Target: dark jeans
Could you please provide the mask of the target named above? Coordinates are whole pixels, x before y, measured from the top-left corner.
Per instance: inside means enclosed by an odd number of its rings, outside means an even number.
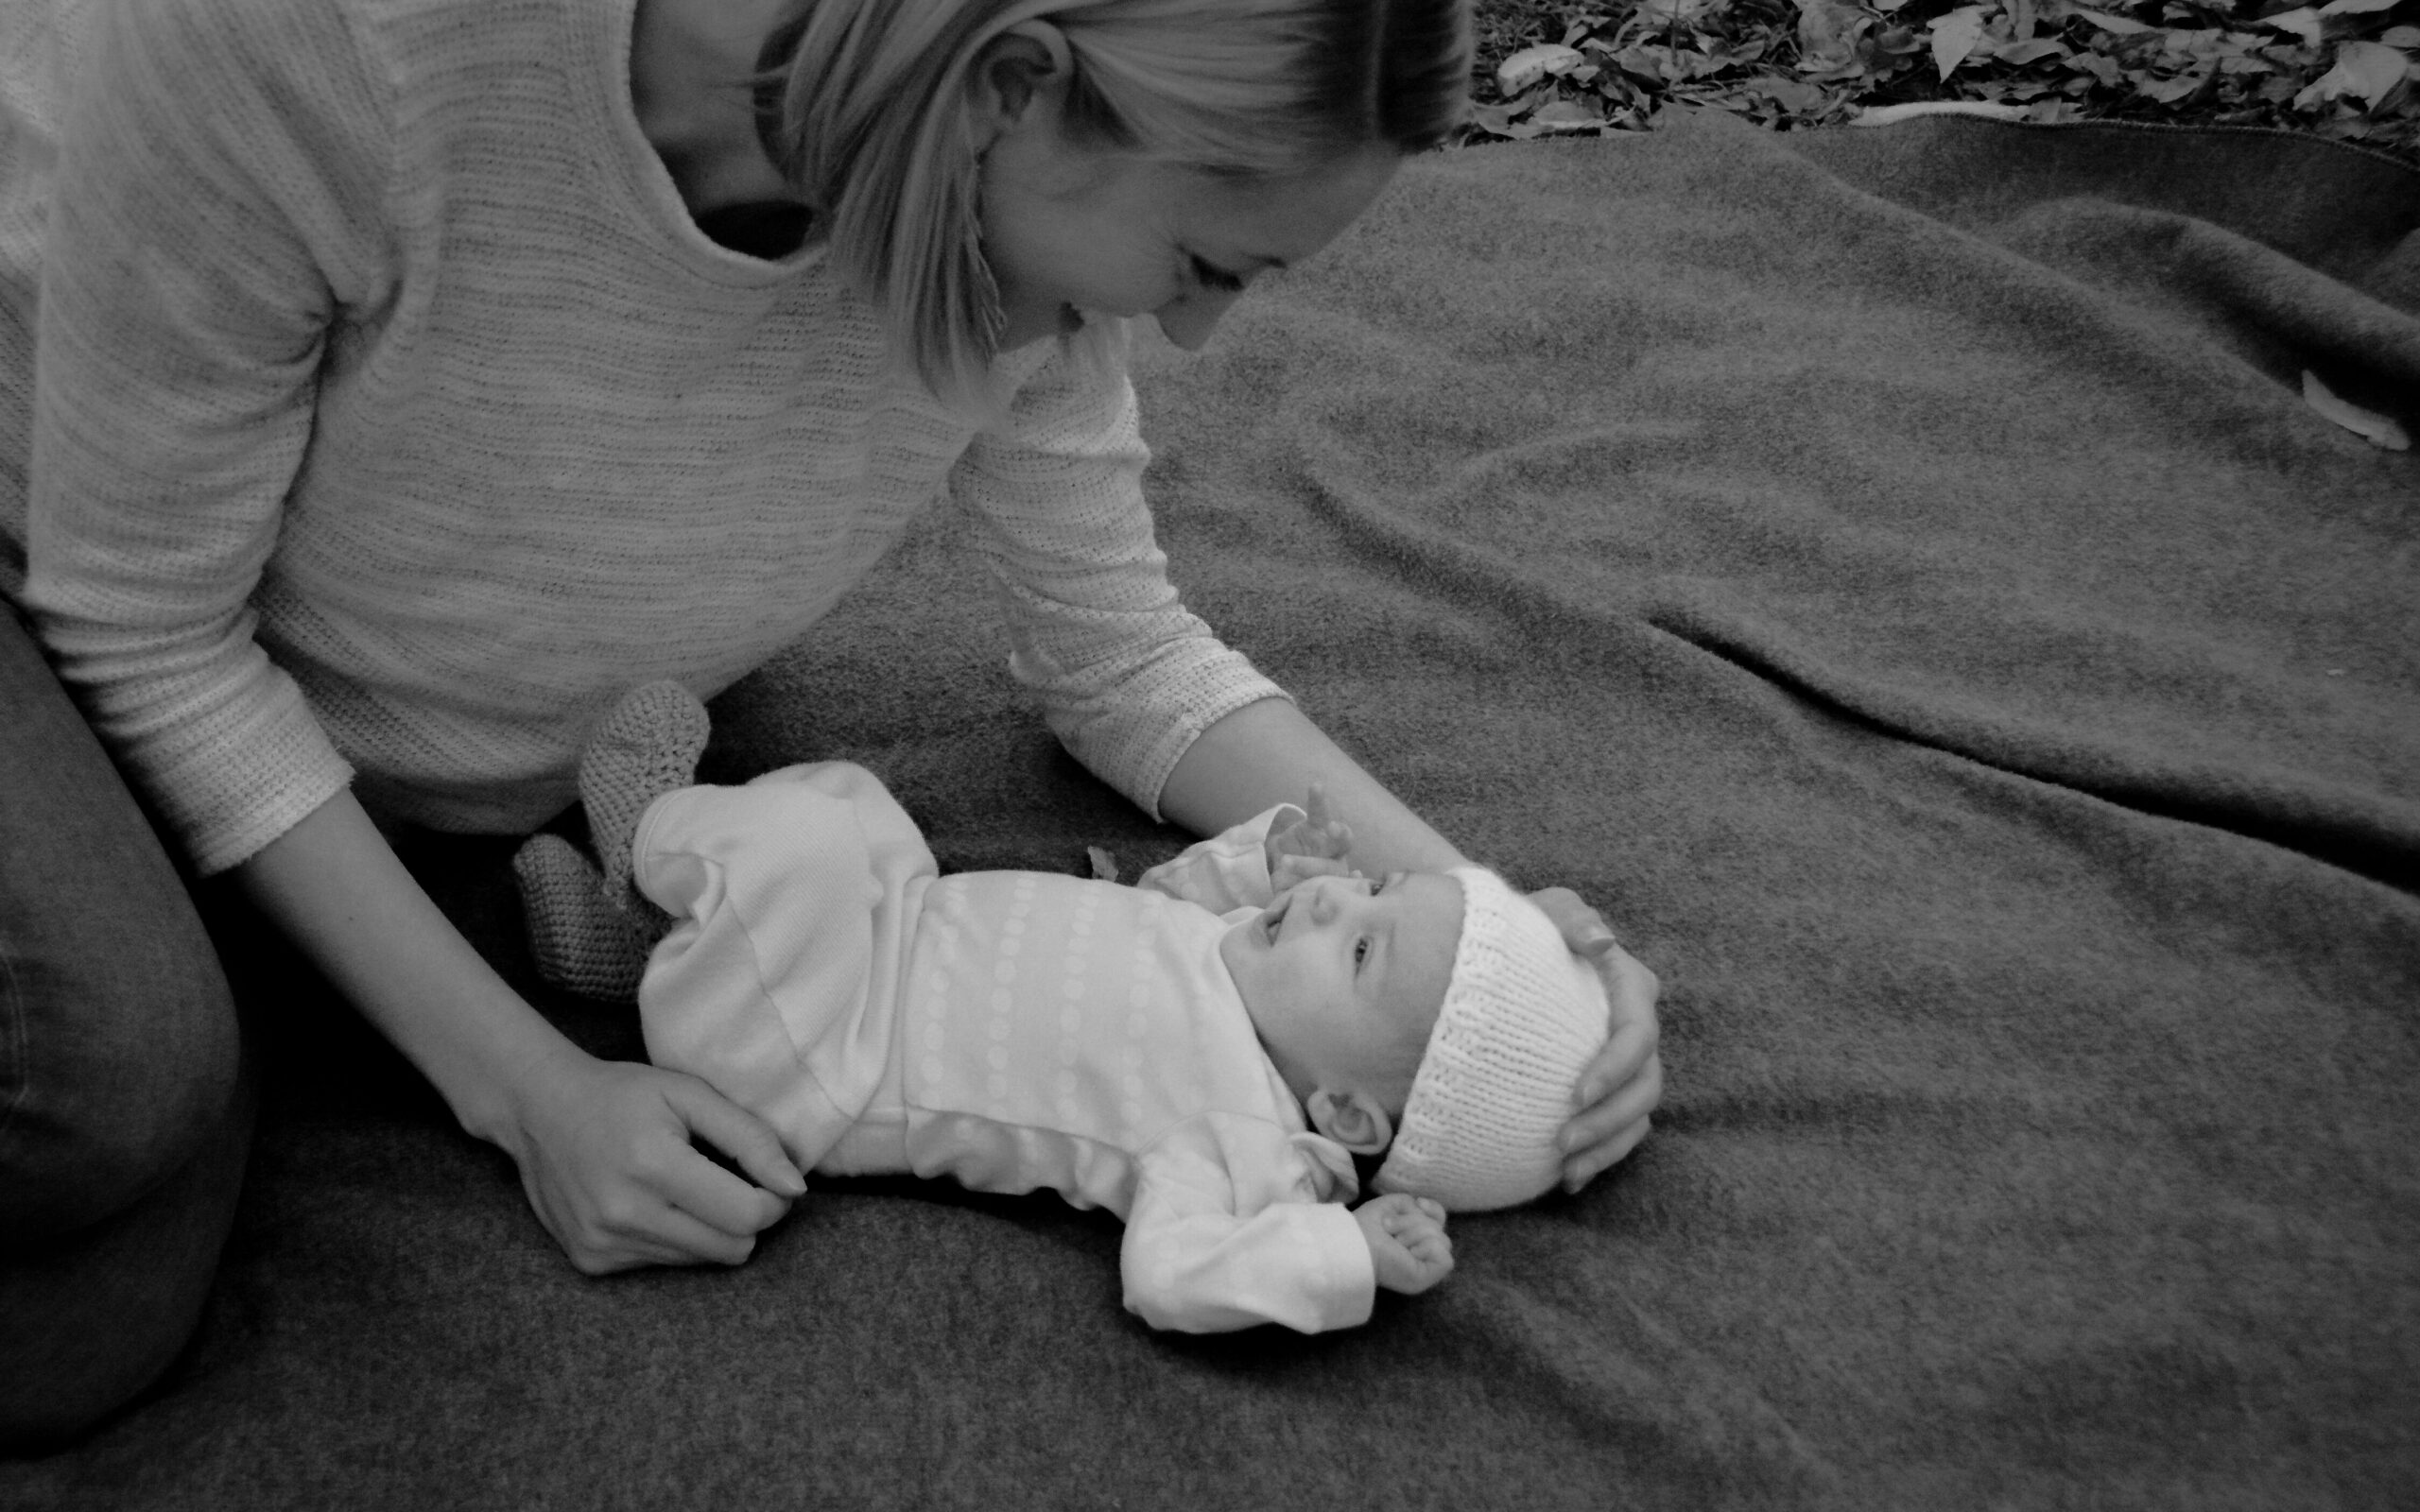
[[[255,1101],[227,982],[184,884],[114,770],[9,608],[0,603],[0,1452],[25,1452],[76,1434],[131,1399],[161,1375],[193,1333],[226,1239],[250,1144]]]

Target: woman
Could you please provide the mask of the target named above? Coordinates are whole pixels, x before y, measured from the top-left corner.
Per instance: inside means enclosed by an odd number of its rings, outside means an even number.
[[[1144,807],[1205,834],[1322,782],[1374,869],[1443,866],[1460,857],[1178,604],[1152,542],[1124,352],[1125,318],[1149,315],[1179,344],[1197,347],[1258,272],[1315,254],[1458,118],[1468,60],[1463,0],[714,0],[396,6],[372,0],[65,0],[50,45],[63,90],[53,169],[37,174],[43,110],[17,111],[9,193],[48,182],[38,311],[18,284],[10,368],[39,373],[26,436],[22,581],[8,582],[90,720],[196,873],[225,874],[432,1080],[466,1128],[510,1152],[539,1218],[580,1270],[741,1260],[804,1185],[765,1126],[691,1078],[581,1054],[519,998],[434,909],[381,830],[527,831],[567,803],[579,745],[622,690],[665,676],[710,696],[807,629],[938,490],[969,511],[1005,590],[1015,670],[1073,753]],[[1601,956],[1624,1027],[1582,1086],[1567,1179],[1581,1183],[1634,1145],[1658,1093],[1651,979],[1567,892],[1547,895],[1570,937]],[[8,1405],[22,1432],[74,1426],[165,1362],[202,1295],[192,1280],[83,1401]],[[103,1016],[75,995],[114,992],[112,1015],[145,1022],[146,991],[63,979],[18,1017],[37,1040]],[[221,1067],[196,1098],[208,1108],[153,1166],[180,1170],[242,1121],[233,1076]],[[36,782],[81,805],[92,761],[60,737],[28,759]],[[49,1277],[112,1221],[83,1213],[44,1254]],[[9,864],[5,902],[42,898],[38,862]],[[124,905],[184,919],[172,887]],[[694,1152],[693,1135],[730,1154],[747,1180]],[[29,858],[70,843],[33,833]]]

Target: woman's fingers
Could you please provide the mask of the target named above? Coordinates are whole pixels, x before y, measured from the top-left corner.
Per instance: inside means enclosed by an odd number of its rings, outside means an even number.
[[[1567,1156],[1563,1165],[1564,1186],[1566,1192],[1577,1193],[1601,1173],[1631,1154],[1651,1129],[1651,1119],[1644,1116],[1605,1143],[1579,1150]]]
[[[592,1275],[652,1264],[738,1263],[752,1252],[754,1235],[786,1213],[790,1198],[733,1174],[692,1147],[697,1139],[726,1152],[756,1180],[804,1191],[803,1180],[769,1127],[693,1077],[642,1064],[596,1060],[576,1052],[527,1081],[524,1115],[511,1143],[533,1208],[576,1267]]]
[[[803,1194],[807,1187],[803,1175],[789,1158],[772,1129],[760,1119],[720,1095],[700,1080],[677,1074],[666,1088],[666,1096],[691,1130],[732,1159],[759,1187],[786,1200]]]
[[[676,1208],[667,1207],[656,1221],[654,1239],[669,1252],[652,1263],[716,1263],[737,1266],[751,1256],[756,1239],[753,1231],[735,1234]],[[726,1173],[716,1172],[730,1181]]]
[[[1618,1086],[1614,1091],[1581,1109],[1563,1126],[1557,1141],[1567,1154],[1575,1154],[1603,1143],[1629,1130],[1633,1125],[1643,1124],[1660,1102],[1663,1079],[1660,1057],[1651,1056],[1631,1078]]]
[[[1552,919],[1574,953],[1592,957],[1615,943],[1615,936],[1599,913],[1571,889],[1558,886],[1541,889],[1527,896]]]
[[[1630,1154],[1651,1130],[1651,1114],[1660,1101],[1663,1085],[1656,1005],[1661,984],[1652,971],[1619,946],[1596,911],[1567,888],[1548,888],[1530,896],[1556,923],[1571,949],[1591,960],[1607,993],[1610,1031],[1607,1042],[1586,1067],[1573,1091],[1577,1112],[1560,1133],[1558,1142],[1564,1153],[1564,1184],[1572,1192]]]
[[[1658,1054],[1660,1028],[1653,1007],[1661,987],[1652,971],[1616,945],[1597,959],[1597,971],[1607,988],[1611,1032],[1607,1042],[1588,1065],[1575,1090],[1575,1105],[1583,1108],[1598,1104],[1637,1076]]]
[[[619,1214],[609,1231],[591,1234],[580,1245],[565,1246],[576,1267],[587,1275],[605,1275],[647,1266],[705,1264],[737,1265],[750,1258],[756,1239],[753,1233],[733,1234],[659,1200]]]
[[[794,1197],[804,1192],[804,1182],[768,1126],[703,1084],[688,1077],[669,1079],[665,1091],[666,1101],[689,1131],[730,1157],[752,1179],[744,1179],[690,1148],[684,1139],[651,1177],[650,1186],[676,1214],[697,1221],[728,1237],[750,1237],[785,1216]],[[700,1251],[701,1258],[721,1259],[718,1251]],[[786,1191],[769,1190],[779,1182]]]

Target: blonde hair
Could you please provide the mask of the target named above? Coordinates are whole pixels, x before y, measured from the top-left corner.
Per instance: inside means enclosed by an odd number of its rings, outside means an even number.
[[[985,407],[1000,323],[996,286],[980,250],[978,162],[969,115],[974,70],[987,45],[1013,26],[1039,19],[1065,36],[1073,68],[1064,122],[1078,142],[1223,175],[1276,176],[1316,168],[1374,146],[1419,152],[1448,139],[1464,115],[1470,54],[1469,0],[801,0],[802,8],[767,44],[779,103],[768,114],[768,146],[812,212],[836,265],[878,306],[925,385],[945,401]]]

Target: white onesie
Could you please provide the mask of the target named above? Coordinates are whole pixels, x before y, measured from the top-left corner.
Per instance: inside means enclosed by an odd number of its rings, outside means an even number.
[[[1193,848],[1132,886],[1031,871],[942,876],[918,829],[871,772],[845,763],[784,767],[744,786],[683,788],[655,801],[643,817],[632,847],[638,885],[677,921],[654,953],[639,991],[646,1042],[654,1063],[694,1074],[770,1123],[800,1167],[836,1175],[911,1173],[1001,1194],[1053,1188],[1075,1206],[1106,1208],[1127,1221],[1121,1262],[1126,1306],[1155,1327],[1207,1332],[1274,1321],[1306,1332],[1361,1324],[1370,1313],[1375,1280],[1366,1242],[1343,1203],[1357,1192],[1350,1154],[1313,1131],[1261,1045],[1217,946],[1271,897],[1262,844],[1282,807]]]

